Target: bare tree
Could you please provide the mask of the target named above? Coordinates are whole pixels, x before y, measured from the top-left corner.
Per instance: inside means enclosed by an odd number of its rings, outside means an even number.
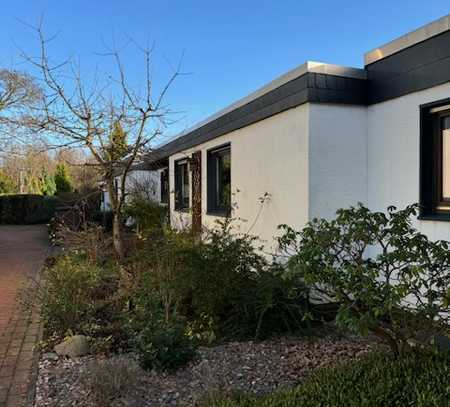
[[[30,108],[37,103],[41,96],[40,90],[34,79],[26,73],[8,69],[0,68],[0,151],[4,151],[8,145],[16,144],[20,141],[18,138],[18,128],[23,116],[26,115],[26,110]]]
[[[39,39],[40,51],[39,57],[32,57],[25,53],[22,54],[39,72],[43,90],[41,108],[28,122],[29,126],[47,137],[47,142],[55,148],[71,146],[87,149],[94,159],[94,163],[105,182],[110,197],[113,220],[113,245],[118,256],[122,256],[124,252],[121,230],[121,214],[125,199],[125,193],[126,181],[131,168],[143,155],[151,151],[153,143],[161,137],[164,128],[169,122],[168,116],[171,112],[163,103],[169,87],[180,73],[179,66],[173,70],[166,85],[155,96],[151,74],[151,49],[140,47],[131,41],[141,55],[144,67],[144,79],[141,87],[136,90],[130,86],[122,60],[121,55],[117,48],[109,48],[101,57],[112,58],[116,70],[115,75],[94,75],[93,79],[83,75],[78,64],[71,59],[58,63],[51,60],[48,53],[49,39],[44,35],[42,24],[34,29]],[[126,136],[125,148],[116,144],[113,134],[119,124]],[[119,180],[117,188],[115,184],[115,178]]]

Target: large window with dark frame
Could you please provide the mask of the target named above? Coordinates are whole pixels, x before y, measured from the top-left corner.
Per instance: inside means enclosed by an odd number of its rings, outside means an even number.
[[[222,215],[228,215],[231,210],[231,149],[229,144],[208,151],[207,160],[207,185],[208,207],[208,212],[210,213]]]
[[[187,159],[175,161],[175,210],[181,210],[189,208],[190,196],[189,173],[189,165]]]
[[[169,200],[169,172],[168,168],[164,168],[160,173],[160,202],[164,204],[168,204]]]
[[[446,101],[425,105],[421,109],[421,119],[422,123],[421,136],[421,216],[445,220],[450,220],[450,99]]]

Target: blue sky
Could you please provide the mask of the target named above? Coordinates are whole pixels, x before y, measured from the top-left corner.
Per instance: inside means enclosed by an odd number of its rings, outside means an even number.
[[[119,43],[128,35],[143,45],[148,41],[156,43],[154,77],[159,84],[170,72],[169,60],[174,66],[184,51],[183,71],[191,73],[180,78],[171,89],[167,101],[173,109],[183,111],[182,119],[168,131],[173,134],[197,122],[307,60],[312,60],[358,67],[363,65],[363,53],[450,12],[449,0],[344,1],[244,0],[213,1],[197,0],[158,1],[150,0],[16,0],[3,2],[0,30],[0,65],[24,67],[18,55],[17,45],[32,53],[37,46],[32,33],[21,21],[33,24],[44,14],[47,33],[60,32],[52,45],[52,56],[61,60],[69,56],[79,56],[83,68],[89,71],[99,62],[105,70],[110,68],[109,61],[94,54],[104,50],[103,44],[115,38]],[[136,84],[140,83],[140,62],[136,58],[138,54],[127,49],[125,56],[129,72]]]

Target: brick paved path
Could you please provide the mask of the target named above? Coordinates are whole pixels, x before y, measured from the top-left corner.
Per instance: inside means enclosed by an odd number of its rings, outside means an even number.
[[[48,251],[48,244],[46,227],[42,225],[35,226],[0,226],[0,407],[17,407],[31,405],[34,394],[35,376],[37,372],[37,353],[35,345],[40,335],[39,317],[37,308],[29,308],[24,309],[17,297],[22,289],[30,285],[30,278],[38,278],[38,273]],[[27,290],[27,301],[33,300],[33,290]]]

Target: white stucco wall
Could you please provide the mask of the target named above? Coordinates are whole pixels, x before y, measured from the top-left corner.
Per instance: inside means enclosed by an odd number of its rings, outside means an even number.
[[[205,227],[213,227],[217,218],[206,213],[207,191],[206,178],[207,150],[231,142],[231,175],[232,201],[237,205],[232,217],[240,219],[236,224],[243,233],[249,231],[262,239],[268,249],[272,248],[278,225],[284,223],[300,229],[308,220],[308,181],[309,173],[308,160],[309,104],[304,104],[205,143],[170,157],[171,213],[172,226],[179,227],[190,224],[191,214],[174,211],[174,161],[190,155],[194,151],[202,150],[202,217]],[[269,200],[262,205],[258,201],[265,193],[269,193]]]
[[[450,83],[438,86],[368,107],[368,199],[369,207],[374,210],[384,210],[390,205],[402,207],[419,201],[420,117],[420,105],[426,103],[448,98],[450,94]],[[450,240],[450,222],[422,221],[416,220],[416,226],[431,239],[443,239]]]
[[[310,219],[317,217],[333,218],[337,209],[355,205],[359,202],[367,205],[367,108],[362,106],[321,104],[310,104],[310,119],[309,166],[310,180],[309,197],[310,195],[309,211]]]

